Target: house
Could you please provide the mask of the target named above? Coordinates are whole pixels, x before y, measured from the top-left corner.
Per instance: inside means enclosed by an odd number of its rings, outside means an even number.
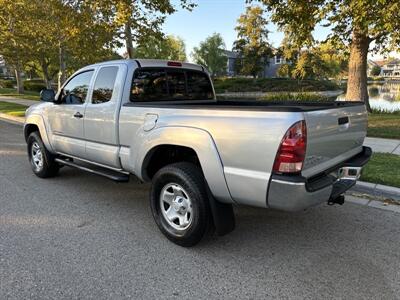
[[[7,65],[5,61],[1,55],[0,57],[0,78],[8,77],[12,77],[14,75],[11,72],[10,68]]]
[[[387,61],[386,61],[384,65],[382,66],[381,71],[381,76],[386,77],[400,77],[400,59],[392,59]]]
[[[267,78],[278,77],[277,72],[279,67],[283,64],[287,63],[285,58],[282,57],[278,55],[276,55],[268,59],[268,63],[266,64],[265,64],[261,77]],[[234,76],[238,74],[235,70],[236,60],[238,59],[239,53],[235,51],[231,51],[225,50],[224,52],[227,57],[227,64],[226,75],[229,76]]]
[[[390,59],[388,60],[368,60],[368,75],[371,76],[371,72],[373,67],[378,66],[381,70],[379,76],[384,77],[390,77],[388,78],[395,77],[400,77],[400,59]]]

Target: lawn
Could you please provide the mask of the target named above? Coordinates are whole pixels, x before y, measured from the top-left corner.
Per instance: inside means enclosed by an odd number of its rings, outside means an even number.
[[[22,99],[34,100],[38,100],[39,102],[40,98],[39,93],[34,91],[25,91],[25,93],[23,94],[18,94],[14,88],[0,88],[0,96],[7,96]]]
[[[1,102],[0,100],[0,113],[5,113],[13,116],[24,117],[25,115],[25,111],[27,108],[27,106],[22,105],[13,103],[5,102]]]
[[[362,173],[361,180],[364,181],[386,185],[391,186],[400,187],[400,155],[381,153],[374,153],[371,159],[367,165],[363,168]]]
[[[400,114],[383,114],[373,113],[369,114],[368,121],[368,131],[367,135],[371,137],[389,138],[396,139],[400,139]]]

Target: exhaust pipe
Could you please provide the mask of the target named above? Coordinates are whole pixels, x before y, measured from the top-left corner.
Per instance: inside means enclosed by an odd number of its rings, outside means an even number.
[[[328,201],[328,205],[332,205],[336,204],[343,205],[345,200],[345,196],[344,195],[340,195],[335,198],[330,198]]]

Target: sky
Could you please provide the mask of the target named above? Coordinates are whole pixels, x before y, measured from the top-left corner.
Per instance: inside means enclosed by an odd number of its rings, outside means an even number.
[[[197,46],[209,36],[216,32],[221,34],[226,44],[226,49],[231,50],[233,43],[236,38],[235,28],[237,20],[241,14],[245,12],[246,5],[245,0],[195,0],[194,2],[198,4],[196,8],[191,12],[181,9],[172,15],[168,16],[163,27],[165,33],[175,35],[181,37],[184,41],[186,45],[186,50],[189,61],[191,60],[190,54],[193,48]],[[273,47],[278,47],[283,39],[283,35],[274,24],[270,23],[268,28],[270,30],[269,39]],[[314,38],[319,41],[324,40],[330,32],[329,28],[318,26],[313,33]],[[370,54],[368,58],[377,59],[382,59],[382,55],[374,55]],[[170,0],[175,6],[179,6],[179,0]],[[395,56],[400,57],[399,53],[390,53],[390,56]]]
[[[172,34],[181,37],[185,42],[188,55],[192,51],[193,47],[198,46],[199,43],[215,32],[220,33],[224,39],[227,49],[231,50],[233,42],[236,38],[235,28],[237,20],[241,14],[245,12],[246,5],[244,0],[196,0],[198,6],[191,12],[181,9],[173,15],[167,17],[166,21],[163,27],[166,34]],[[278,30],[272,23],[267,27],[271,31],[269,37],[270,41],[273,46],[278,47],[283,37],[283,33]],[[317,40],[325,39],[330,30],[321,27],[315,31],[314,36]],[[179,4],[179,0],[173,0],[172,3]]]

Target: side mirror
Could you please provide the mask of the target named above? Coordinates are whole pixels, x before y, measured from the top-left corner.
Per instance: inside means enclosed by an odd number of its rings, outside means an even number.
[[[46,102],[54,102],[55,100],[55,91],[52,89],[45,89],[40,92],[40,100]]]

